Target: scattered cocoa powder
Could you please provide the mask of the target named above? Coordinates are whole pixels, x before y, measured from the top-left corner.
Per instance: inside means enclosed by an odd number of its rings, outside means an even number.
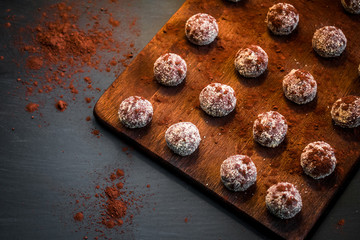
[[[74,215],[74,220],[77,221],[82,221],[84,218],[84,216],[82,212],[79,212]]]
[[[115,28],[123,32],[128,31],[132,34],[138,35],[139,31],[134,25],[136,18],[132,17],[126,18],[122,24],[112,16],[110,10],[104,8],[100,9],[96,7],[96,1],[89,1],[70,4],[64,1],[38,9],[39,17],[24,27],[13,31],[17,34],[15,46],[24,57],[12,60],[19,66],[25,66],[26,74],[16,79],[25,87],[25,95],[38,99],[39,94],[50,93],[56,94],[58,99],[65,91],[73,97],[69,97],[65,100],[76,100],[75,95],[83,92],[96,90],[100,92],[100,88],[93,88],[91,77],[84,77],[85,85],[83,81],[79,81],[80,75],[91,70],[113,72],[116,77],[124,67],[116,65],[121,61],[124,66],[128,64],[128,60],[135,50],[134,43],[128,39],[113,36]],[[78,17],[88,15],[88,21],[86,26],[81,25]],[[10,15],[5,18],[14,20],[15,16]],[[9,28],[12,24],[8,22],[4,25]],[[90,103],[92,98],[87,97],[86,102]],[[108,18],[107,22],[100,19]],[[123,12],[124,15],[132,13]]]
[[[62,112],[66,109],[68,104],[66,104],[68,103],[62,100],[59,100],[56,104],[55,106],[58,110]]]
[[[93,188],[95,192],[91,194],[81,192],[77,194],[71,192],[70,196],[76,198],[74,207],[75,209],[73,217],[76,222],[80,222],[78,226],[80,230],[84,232],[85,237],[90,237],[89,234],[96,234],[95,239],[109,239],[106,235],[109,231],[116,231],[120,234],[125,232],[127,226],[131,225],[135,213],[139,213],[140,209],[143,208],[143,202],[149,194],[142,194],[136,196],[134,190],[128,190],[125,186],[126,180],[124,177],[124,171],[121,169],[115,169],[109,174],[108,178],[105,178],[105,184],[103,184],[103,177],[99,176],[102,182],[102,184],[98,184]]]
[[[345,220],[344,219],[340,219],[337,224],[339,226],[343,226],[345,224]]]
[[[90,115],[89,117],[88,115],[86,118],[86,121],[90,121],[91,119]]]
[[[33,103],[32,102],[27,104],[25,109],[27,110],[25,111],[32,112],[37,111],[39,106],[39,104]]]

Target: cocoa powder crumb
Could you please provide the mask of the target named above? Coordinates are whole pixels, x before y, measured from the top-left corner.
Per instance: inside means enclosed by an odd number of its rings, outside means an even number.
[[[84,216],[82,212],[79,212],[75,214],[73,218],[74,218],[75,221],[82,221],[84,218]]]
[[[55,106],[58,110],[62,112],[66,110],[64,109],[66,109],[68,104],[66,104],[68,103],[62,100],[59,100],[56,104]]]
[[[37,111],[39,106],[39,104],[33,103],[28,103],[30,104],[27,104],[25,109],[27,110],[25,111],[32,112]]]

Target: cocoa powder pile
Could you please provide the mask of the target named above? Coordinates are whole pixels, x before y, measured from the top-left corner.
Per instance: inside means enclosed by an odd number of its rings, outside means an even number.
[[[117,21],[108,9],[93,7],[98,3],[90,1],[76,4],[63,2],[48,6],[38,10],[39,15],[38,19],[17,30],[15,46],[24,58],[12,60],[20,67],[25,69],[25,74],[18,77],[17,82],[21,84],[25,90],[25,100],[38,105],[37,110],[48,104],[53,104],[59,111],[63,111],[75,101],[78,94],[84,95],[85,103],[90,104],[94,96],[102,90],[94,86],[94,80],[89,76],[93,71],[114,73],[111,82],[127,65],[133,56],[134,44],[129,38],[114,38],[113,31],[124,32],[135,36],[139,34],[136,24],[136,17],[123,22]],[[55,102],[41,102],[40,94],[48,94],[55,98]],[[9,9],[9,15],[7,19],[16,25],[17,16],[11,15],[11,9]],[[34,108],[30,110],[27,105],[26,111],[33,112]],[[122,4],[113,0],[112,4]],[[86,73],[90,74],[84,77]]]
[[[124,233],[133,223],[134,216],[139,213],[146,203],[145,200],[153,194],[147,193],[145,192],[149,191],[150,185],[146,185],[142,186],[141,194],[137,194],[133,187],[130,191],[127,186],[126,179],[127,177],[122,169],[116,169],[111,172],[107,178],[100,177],[94,184],[94,189],[91,193],[87,192],[72,193],[69,195],[75,199],[75,203],[73,217],[73,222],[77,227],[77,231],[81,232],[85,234],[84,239],[90,238],[99,239],[108,239],[110,232],[114,231],[118,234]]]

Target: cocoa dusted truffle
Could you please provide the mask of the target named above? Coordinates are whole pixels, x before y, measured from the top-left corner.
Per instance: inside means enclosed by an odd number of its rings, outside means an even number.
[[[214,41],[217,36],[219,31],[218,26],[218,25],[215,18],[207,14],[203,13],[198,13],[189,18],[186,23],[185,28],[185,33],[189,41],[197,45],[205,45],[209,44]]]
[[[201,139],[200,134],[198,129],[195,125],[190,122],[180,122],[170,126],[167,130],[165,134],[165,139],[168,146],[173,152],[181,156],[186,156],[192,154],[198,147],[200,143]]]
[[[347,40],[342,30],[334,26],[326,26],[316,30],[313,36],[312,43],[312,45],[314,49],[320,56],[325,57],[335,57],[340,56],[345,49],[346,48]]]
[[[343,97],[337,100],[333,105],[331,110],[331,114],[333,121],[334,119],[335,124],[345,128],[354,128],[358,126],[360,126],[360,97],[351,95],[348,96],[344,97]]]
[[[342,6],[343,4],[344,9],[350,13],[356,14],[360,14],[360,0],[341,0]]]
[[[173,53],[166,53],[158,58],[154,64],[154,75],[156,80],[161,84],[167,86],[176,86],[180,84],[185,79],[187,70],[187,65],[185,61],[178,55]]]
[[[220,117],[228,115],[229,113],[233,111],[236,105],[236,99],[234,90],[229,86],[224,84],[216,83],[211,83],[202,90],[199,96],[200,106],[206,113],[212,116],[216,117]]]
[[[226,187],[230,190],[235,191],[244,191],[248,189],[252,185],[256,182],[257,175],[257,171],[256,167],[251,158],[245,155],[234,155],[224,160],[221,166],[220,171],[221,180]]]
[[[303,70],[297,69],[293,69],[284,77],[283,82],[283,90],[286,98],[298,104],[305,104],[311,101],[315,98],[317,91],[317,83],[309,72]]]
[[[270,111],[258,115],[257,119],[254,121],[253,130],[253,134],[254,140],[263,146],[267,147],[271,147],[273,148],[278,146],[285,138],[288,128],[288,126],[285,117],[279,113],[275,111]]]
[[[241,49],[237,52],[234,63],[237,70],[241,76],[250,78],[254,78],[260,76],[267,69],[268,63],[268,56],[266,52],[260,47],[255,45],[251,45],[250,47]]]
[[[297,27],[299,20],[299,15],[297,11],[293,5],[286,3],[277,3],[270,8],[267,14],[266,21],[269,29],[276,35],[288,35]]]
[[[289,219],[293,217],[301,211],[302,207],[302,200],[301,196],[299,192],[293,184],[286,182],[281,182],[271,186],[267,191],[266,199],[265,197],[266,206],[271,213],[276,216],[282,219]]]
[[[140,128],[145,126],[151,122],[153,114],[153,109],[152,105],[149,101],[142,97],[136,96],[131,96],[122,101],[119,108],[118,113],[119,118],[121,123],[126,127],[131,128]]]
[[[319,179],[324,178],[329,175],[333,172],[336,166],[336,159],[334,149],[327,143],[322,141],[318,141],[309,144],[305,147],[301,155],[300,162],[303,169],[306,174],[315,179]]]

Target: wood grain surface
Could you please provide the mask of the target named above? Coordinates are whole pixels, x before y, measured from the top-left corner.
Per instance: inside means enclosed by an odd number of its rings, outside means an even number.
[[[360,82],[357,71],[360,60],[360,16],[350,15],[343,10],[340,1],[313,1],[299,0],[291,2],[299,10],[300,22],[298,27],[290,36],[274,36],[268,30],[264,21],[268,10],[276,1],[244,0],[237,4],[221,0],[188,0],[183,5],[138,55],[120,77],[116,79],[96,104],[94,111],[97,118],[118,133],[132,140],[156,159],[176,169],[195,184],[200,186],[223,201],[284,238],[291,239],[300,239],[305,237],[326,209],[360,159],[360,129],[343,129],[334,125],[331,119],[330,110],[331,106],[336,99],[351,94],[360,95]],[[219,169],[223,160],[234,154],[245,154],[250,156],[257,167],[258,173],[257,183],[245,192],[234,193],[226,189],[220,181]],[[267,188],[280,181],[286,181],[295,184],[301,193],[303,201],[303,210],[291,220],[281,220],[273,216],[267,211],[264,200]],[[336,149],[337,167],[332,175],[322,180],[314,180],[304,174],[299,161],[302,150],[308,143],[320,140],[326,141]],[[279,147],[272,149],[263,147],[253,141],[252,126],[257,114],[275,109],[287,118],[289,130],[285,140]],[[199,108],[199,92],[211,82],[219,82],[229,85],[235,90],[238,101],[234,112],[224,118],[214,118],[207,115]],[[314,101],[305,105],[296,105],[285,98],[282,89],[282,78],[292,69],[302,68],[312,73],[318,84],[318,94]],[[189,157],[181,157],[173,154],[166,144],[164,137],[165,131],[170,125],[180,121],[190,121],[199,127],[202,140],[198,150]],[[154,116],[151,124],[143,129],[127,129],[120,124],[117,113],[120,102],[131,95],[142,96],[150,100],[154,108]],[[165,87],[157,84],[153,77],[153,65],[158,56],[168,52],[173,52],[183,57],[188,64],[188,72],[184,83],[177,87]],[[332,59],[321,58],[312,50],[311,41],[314,30],[325,25],[334,25],[342,29],[348,40],[347,48],[340,57]],[[248,79],[240,77],[234,67],[234,57],[238,49],[253,44],[260,45],[269,55],[269,68],[260,78]],[[208,46],[196,46],[187,41],[184,32],[184,25],[187,19],[198,12],[208,13],[217,19],[220,31],[217,39]]]

